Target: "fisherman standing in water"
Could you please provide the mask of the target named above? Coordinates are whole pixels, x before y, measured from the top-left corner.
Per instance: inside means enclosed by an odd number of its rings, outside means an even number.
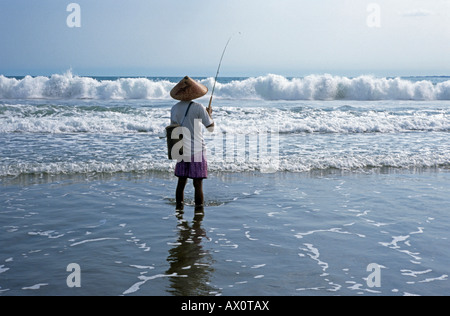
[[[207,94],[208,88],[201,84],[186,76],[170,92],[171,98],[181,101],[171,108],[171,124],[178,124],[189,131],[185,136],[190,134],[190,140],[183,136],[183,152],[182,159],[178,159],[175,169],[175,174],[178,178],[178,183],[176,191],[176,209],[182,211],[184,207],[184,190],[188,180],[192,178],[195,190],[195,204],[196,208],[202,208],[204,205],[203,182],[208,176],[206,153],[206,147],[202,132],[202,125],[204,125],[210,133],[214,131],[214,122],[212,118],[212,107],[206,109],[203,105],[191,101],[201,97]]]

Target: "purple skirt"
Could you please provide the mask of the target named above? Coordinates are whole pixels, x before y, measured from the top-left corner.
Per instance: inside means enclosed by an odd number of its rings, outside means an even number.
[[[206,153],[202,153],[200,160],[200,155],[194,156],[191,157],[191,162],[187,162],[183,161],[177,163],[175,169],[175,176],[180,177],[184,177],[192,179],[206,179],[208,176],[208,169],[206,157]],[[197,158],[196,160],[193,158]]]

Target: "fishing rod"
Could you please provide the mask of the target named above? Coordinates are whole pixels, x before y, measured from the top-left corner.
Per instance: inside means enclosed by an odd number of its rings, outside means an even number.
[[[220,71],[221,65],[226,51],[229,44],[232,39],[236,34],[233,34],[228,40],[223,51],[219,64],[216,75],[210,99],[208,109],[209,110],[211,109],[213,97],[215,90],[216,85],[218,76]],[[241,34],[241,32],[237,33],[240,34]]]

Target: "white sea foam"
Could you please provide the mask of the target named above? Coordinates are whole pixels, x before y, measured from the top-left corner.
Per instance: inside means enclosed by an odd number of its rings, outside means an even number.
[[[152,99],[167,98],[170,90],[175,84],[168,81],[155,81],[144,78],[123,78],[115,80],[97,80],[92,78],[75,76],[69,71],[63,75],[55,74],[50,77],[35,77],[27,76],[20,80],[0,76],[0,99]]]
[[[5,266],[4,265],[0,265],[0,274],[5,272],[9,270],[9,268],[5,268]]]
[[[160,278],[169,278],[184,277],[188,277],[185,275],[179,275],[176,273],[174,273],[169,275],[165,274],[160,274],[148,277],[142,275],[137,278],[143,281],[138,282],[133,285],[127,290],[123,292],[123,295],[126,295],[134,293],[140,290],[140,287],[150,280],[152,280]]]
[[[290,79],[277,75],[270,75],[242,80],[224,84],[218,84],[216,88],[218,96],[233,98],[259,98],[267,100],[378,100],[450,100],[450,81],[443,82],[435,85],[430,81],[426,80],[415,82],[399,78],[377,78],[373,76],[362,76],[355,78],[351,78],[327,75],[312,75],[302,78],[296,78]],[[203,83],[210,84],[211,78]]]
[[[83,244],[87,243],[103,241],[108,240],[116,240],[119,238],[97,238],[99,239],[94,239],[86,240],[74,243],[70,245],[72,247]]]
[[[0,133],[50,133],[54,134],[67,133],[130,133],[143,132],[157,134],[162,132],[169,119],[167,109],[137,110],[132,110],[124,108],[84,107],[68,106],[36,105],[20,105],[0,105]]]
[[[42,287],[44,286],[48,286],[50,284],[46,283],[39,283],[41,284],[37,284],[29,287],[23,287],[22,290],[38,290]]]
[[[393,112],[388,110],[378,111],[367,109],[336,108],[324,109],[312,107],[299,109],[290,107],[286,109],[263,107],[225,107],[215,109],[214,116],[218,132],[237,133],[256,133],[276,128],[281,134],[300,133],[385,133],[419,131],[450,131],[450,117],[447,110],[416,110],[406,109]],[[124,107],[66,106],[14,104],[0,105],[0,133],[136,133],[143,132],[155,135],[161,135],[168,124],[171,102],[166,108],[146,108],[132,109]]]
[[[335,144],[328,145],[301,143],[293,149],[286,144],[281,144],[280,154],[275,165],[271,157],[260,156],[252,160],[237,156],[227,160],[213,152],[208,153],[208,167],[211,172],[230,172],[234,173],[247,172],[263,172],[269,163],[274,165],[274,172],[308,172],[316,170],[364,170],[376,168],[448,168],[450,164],[450,153],[448,148],[442,148],[435,153],[432,146],[428,149],[415,149],[416,145],[412,144],[409,148],[402,148],[400,143],[389,144],[390,138],[386,138],[384,148],[375,148],[381,152],[372,151],[367,148],[361,148],[361,152],[355,152],[353,148],[348,149],[342,148],[339,142]],[[105,143],[103,152],[96,152],[94,147],[88,160],[74,161],[69,157],[62,160],[57,157],[52,158],[60,161],[32,161],[36,159],[42,159],[40,155],[35,158],[29,156],[15,159],[8,159],[0,162],[0,176],[38,175],[45,174],[53,175],[66,174],[112,173],[129,172],[173,172],[175,162],[167,160],[164,151],[140,156],[131,157],[126,153],[145,150],[143,146],[148,145],[142,137],[140,148],[128,147],[126,143],[121,147],[113,148],[118,145]],[[335,233],[346,233],[345,230],[336,228],[328,231]],[[386,243],[386,247],[394,247],[398,244],[396,239],[391,243]],[[446,133],[434,138],[445,140]],[[300,238],[315,232],[310,232],[297,235]],[[84,150],[85,146],[81,142],[79,150]],[[160,146],[165,146],[164,141],[160,139]],[[409,135],[405,135],[405,142],[409,139]],[[55,238],[59,236],[48,235],[49,238]],[[107,157],[115,151],[115,156]],[[74,147],[75,155],[78,147]],[[247,233],[249,238],[254,237]],[[284,137],[279,141],[284,142]]]
[[[450,81],[433,84],[429,79],[416,82],[399,78],[377,78],[373,76],[360,76],[355,78],[327,75],[312,75],[301,78],[289,79],[283,76],[270,74],[265,76],[236,80],[226,83],[218,83],[216,87],[216,97],[238,99],[289,100],[450,100]],[[62,75],[55,74],[50,77],[34,77],[28,76],[20,80],[0,76],[0,99],[135,99],[170,99],[169,93],[176,83],[168,80],[160,80],[144,78],[122,78],[114,80],[98,80],[93,78],[75,76],[70,71]],[[211,89],[214,82],[212,77],[200,81]]]

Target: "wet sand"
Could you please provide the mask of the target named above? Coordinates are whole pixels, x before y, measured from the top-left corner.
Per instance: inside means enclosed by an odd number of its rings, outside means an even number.
[[[450,295],[448,237],[450,190],[450,172],[440,170],[408,171],[393,170],[354,173],[334,172],[264,174],[256,173],[212,173],[204,185],[206,204],[203,214],[193,207],[193,188],[189,182],[186,192],[187,203],[184,214],[176,214],[174,199],[176,178],[166,173],[132,173],[43,177],[2,178],[0,196],[0,295],[218,295],[231,296],[252,295]],[[67,287],[67,265],[77,262],[81,269],[81,288]],[[381,287],[369,287],[367,266],[375,262],[381,269]]]

